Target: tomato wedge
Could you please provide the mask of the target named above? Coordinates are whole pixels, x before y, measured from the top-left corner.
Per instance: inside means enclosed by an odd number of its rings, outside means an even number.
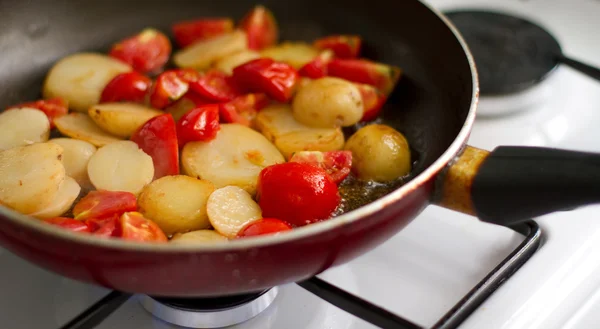
[[[273,234],[285,231],[291,230],[293,228],[288,224],[281,220],[273,218],[263,218],[251,223],[244,228],[238,233],[238,237],[246,237],[264,235]]]
[[[115,214],[109,217],[97,219],[89,219],[85,221],[85,223],[91,231],[93,235],[105,237],[116,237],[120,236],[120,232],[117,225],[120,215]]]
[[[86,224],[82,221],[76,220],[72,218],[62,217],[54,217],[56,218],[45,219],[44,222],[53,225],[59,226],[70,231],[77,232],[81,232],[90,233],[90,230]]]
[[[215,104],[207,104],[194,109],[185,114],[177,123],[177,137],[180,147],[183,147],[186,143],[196,141],[209,141],[215,138],[220,129],[219,120],[219,105]]]
[[[233,69],[233,77],[236,83],[241,87],[251,92],[261,92],[266,94],[270,97],[280,102],[286,102],[290,101],[296,86],[299,80],[299,76],[295,69],[286,63],[277,62],[269,58],[260,58],[248,62]]]
[[[157,224],[147,219],[139,212],[127,212],[122,214],[118,222],[119,229],[121,233],[121,237],[126,240],[146,242],[168,242],[167,237]]]
[[[164,111],[172,115],[175,121],[179,121],[184,114],[197,107],[201,105],[210,104],[212,102],[198,95],[192,91],[188,91],[184,96],[164,109]]]
[[[114,45],[110,50],[109,55],[131,65],[135,71],[142,73],[151,73],[160,70],[167,62],[171,53],[171,45],[169,39],[162,33],[154,29],[148,28],[142,31],[138,34],[125,39]]]
[[[239,27],[246,32],[248,40],[248,48],[255,50],[259,50],[274,45],[277,41],[279,33],[277,23],[272,12],[263,6],[258,5],[245,15],[240,22]]]
[[[333,57],[333,52],[330,50],[326,50],[321,52],[317,57],[310,62],[304,65],[298,72],[300,76],[307,77],[312,79],[316,79],[321,78],[327,76],[327,67],[329,62]]]
[[[183,48],[197,41],[208,39],[232,31],[234,26],[233,20],[229,18],[204,18],[195,20],[179,22],[173,25],[172,28],[173,35],[176,42],[179,46]]]
[[[43,100],[39,100],[31,102],[26,102],[14,105],[6,109],[7,110],[16,109],[25,107],[38,109],[43,112],[47,116],[50,123],[50,127],[51,129],[55,127],[54,123],[54,119],[60,116],[64,115],[68,113],[68,105],[66,101],[59,97]]]
[[[172,70],[166,71],[159,75],[154,83],[150,92],[150,102],[153,108],[163,109],[182,97],[188,92],[190,83],[196,81],[201,77],[200,73],[192,69],[182,69],[180,70]]]
[[[257,93],[255,94],[248,94],[240,96],[229,102],[220,104],[219,111],[220,121],[227,123],[235,123],[251,127],[258,112],[269,104],[270,100],[264,93]]]
[[[134,142],[147,154],[151,156],[154,166],[154,180],[169,175],[179,175],[179,158],[176,123],[171,115],[167,113],[155,117],[149,120],[134,132],[129,140]]]
[[[220,71],[215,70],[211,70],[196,81],[190,84],[190,88],[203,97],[211,101],[222,102],[230,101],[241,95],[241,93],[231,77]]]
[[[360,36],[354,35],[334,35],[317,39],[313,44],[314,47],[320,49],[331,49],[335,53],[335,57],[345,59],[357,58],[360,52],[362,44],[362,40]]]
[[[124,212],[137,210],[137,200],[135,195],[129,192],[97,190],[95,191],[91,191],[76,204],[73,209],[74,217],[78,220],[85,220],[95,218],[105,218],[115,214],[119,215]]]
[[[400,68],[393,66],[362,59],[333,59],[328,65],[328,75],[348,80],[353,82],[372,85],[387,95],[391,93],[400,77],[402,72]]]
[[[375,88],[369,85],[356,83],[356,85],[361,93],[361,97],[363,101],[364,107],[363,117],[360,120],[364,122],[371,121],[377,118],[381,110],[387,99],[387,98],[384,94],[380,92]]]
[[[131,72],[122,73],[114,77],[104,88],[100,98],[100,103],[111,102],[128,102],[143,103],[151,87],[152,83],[151,79],[137,72],[133,71]]]
[[[316,166],[325,170],[336,184],[340,183],[348,176],[351,171],[352,163],[352,151],[329,151],[325,152],[315,151],[300,151],[302,152],[297,152],[290,158],[289,162],[307,163]]]

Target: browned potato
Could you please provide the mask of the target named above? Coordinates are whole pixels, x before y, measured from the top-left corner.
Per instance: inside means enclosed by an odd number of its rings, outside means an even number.
[[[82,112],[87,112],[89,107],[98,103],[102,92],[107,83],[119,74],[133,70],[130,66],[118,60],[103,54],[95,53],[76,53],[63,58],[54,65],[49,72],[44,83],[43,90],[43,94],[44,98],[61,97],[67,101],[71,109]]]
[[[180,234],[182,233],[175,234],[169,243],[184,244],[205,244],[220,243],[229,241],[230,240],[217,232],[213,230],[199,230],[186,233]]]
[[[121,139],[106,132],[97,126],[91,118],[86,114],[74,112],[54,119],[54,122],[58,130],[63,134],[72,138],[85,141],[99,147],[107,144],[121,141]]]
[[[104,103],[90,107],[88,113],[91,119],[101,128],[105,131],[113,135],[124,138],[128,138],[141,126],[150,119],[156,116],[163,114],[163,112],[139,104],[131,103]]]
[[[208,68],[218,60],[224,57],[247,49],[247,40],[246,33],[241,30],[236,30],[228,33],[208,39],[199,41],[175,53],[173,57],[174,62],[178,67],[185,68],[193,68],[201,70]]]
[[[19,146],[23,146],[38,142],[44,142],[48,140],[50,129],[49,121],[46,115],[40,110],[29,108],[23,108],[10,110],[0,113],[0,150],[4,150]]]
[[[207,181],[183,175],[165,176],[153,182],[145,187],[139,197],[138,204],[141,212],[146,217],[154,221],[168,235],[209,228],[210,226],[206,209],[207,201],[210,195],[215,189],[213,184]]]
[[[81,188],[73,178],[66,176],[60,186],[53,201],[45,208],[36,212],[29,214],[31,216],[42,219],[57,217],[61,216],[69,210],[79,195]]]
[[[240,230],[250,223],[262,218],[261,208],[259,206],[246,191],[236,186],[228,186],[219,189],[213,192],[208,199],[207,210],[209,219],[214,229],[223,235],[229,238],[235,238]]]
[[[277,163],[281,163],[285,161],[278,149],[259,133],[245,126],[236,124],[222,124],[220,130],[215,139],[209,142],[190,142],[185,145],[181,154],[182,164],[185,174],[210,181],[218,188],[230,185],[238,186],[253,194],[255,193],[258,175],[263,168]]]
[[[256,119],[256,127],[266,138],[275,144],[275,145],[288,160],[294,152],[301,151],[330,151],[343,149],[344,143],[344,135],[340,128],[314,128],[301,124],[294,119],[290,106],[286,104],[276,104],[261,110]]]
[[[64,150],[62,158],[62,162],[65,168],[67,176],[71,177],[85,190],[89,190],[93,188],[88,176],[87,167],[89,160],[96,151],[96,147],[90,143],[80,140],[69,138],[57,138],[49,140],[50,143],[54,143],[61,146]]]
[[[245,50],[227,56],[222,58],[215,63],[214,67],[219,70],[227,74],[231,75],[234,68],[240,65],[261,57],[260,53],[252,50]]]
[[[273,59],[274,60],[287,63],[297,69],[299,69],[319,55],[319,50],[304,42],[283,42],[281,44],[261,50],[261,56]]]
[[[351,151],[353,156],[352,166],[359,179],[364,180],[371,180],[381,182],[388,182],[409,174],[411,167],[411,155],[409,145],[406,139],[401,133],[386,125],[376,124],[371,124],[360,129],[349,138],[344,148]]]

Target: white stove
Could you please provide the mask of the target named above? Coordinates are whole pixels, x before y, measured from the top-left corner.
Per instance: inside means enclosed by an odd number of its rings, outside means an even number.
[[[523,236],[509,229],[482,223],[473,218],[431,205],[403,231],[376,249],[347,264],[327,271],[319,277],[426,328],[432,326],[453,306],[524,240]],[[536,219],[545,234],[543,246],[509,279],[487,299],[459,327],[465,329],[542,329],[565,328],[576,329],[597,327],[600,320],[600,245],[600,206],[592,206],[573,211],[553,214]],[[509,115],[498,117],[479,115],[469,143],[476,147],[491,149],[499,145],[526,145],[558,147],[600,153],[600,84],[562,65],[536,92],[537,102]],[[57,329],[109,292],[105,289],[77,282],[55,275],[26,262],[0,248],[0,329]],[[491,8],[531,19],[544,25],[559,39],[566,54],[600,67],[600,45],[596,41],[600,25],[600,2],[595,0],[428,0],[432,6],[442,10],[469,8]],[[278,287],[278,295],[270,306],[249,321],[230,327],[241,329],[324,329],[366,329],[375,327],[333,306],[294,284]],[[168,329],[181,328],[158,319],[143,309],[140,296],[133,296],[96,328],[101,329]],[[482,99],[481,110],[490,112],[514,105],[497,100]]]

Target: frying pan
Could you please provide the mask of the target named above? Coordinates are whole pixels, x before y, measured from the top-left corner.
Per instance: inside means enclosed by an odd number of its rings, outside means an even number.
[[[554,211],[568,209],[600,200],[599,156],[552,149],[504,147],[488,152],[465,145],[475,118],[478,95],[476,67],[466,45],[458,33],[442,15],[419,1],[359,1],[339,0],[261,1],[276,14],[283,39],[309,41],[328,34],[359,33],[366,41],[364,56],[402,67],[405,73],[383,112],[384,121],[405,134],[418,157],[410,181],[380,199],[333,219],[299,228],[281,235],[239,240],[213,246],[183,246],[144,244],[90,237],[67,232],[0,207],[0,244],[24,259],[64,276],[126,292],[173,297],[209,297],[247,293],[309,278],[331,267],[347,262],[379,245],[402,229],[431,203],[478,216],[482,220],[502,225],[514,224],[500,220],[508,217],[516,222]],[[37,1],[3,0],[0,4],[0,52],[0,107],[38,98],[44,76],[51,65],[64,56],[82,50],[106,51],[113,42],[150,25],[167,32],[173,22],[203,16],[229,16],[239,18],[255,4],[247,1],[127,1],[75,0]]]

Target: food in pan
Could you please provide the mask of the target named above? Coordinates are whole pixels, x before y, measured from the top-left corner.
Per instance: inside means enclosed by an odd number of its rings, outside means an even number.
[[[55,63],[46,76],[41,99],[16,104],[0,114],[0,204],[36,219],[80,234],[154,243],[207,244],[287,232],[295,228],[326,220],[365,204],[378,196],[377,186],[401,183],[411,172],[414,160],[408,141],[402,133],[378,120],[381,109],[400,78],[401,71],[398,67],[362,58],[360,52],[363,41],[357,35],[329,35],[310,43],[286,40],[280,42],[276,19],[266,7],[256,6],[236,24],[232,18],[207,18],[175,23],[172,28],[175,44],[161,31],[147,28],[114,44],[105,54],[89,52],[71,54]]]

